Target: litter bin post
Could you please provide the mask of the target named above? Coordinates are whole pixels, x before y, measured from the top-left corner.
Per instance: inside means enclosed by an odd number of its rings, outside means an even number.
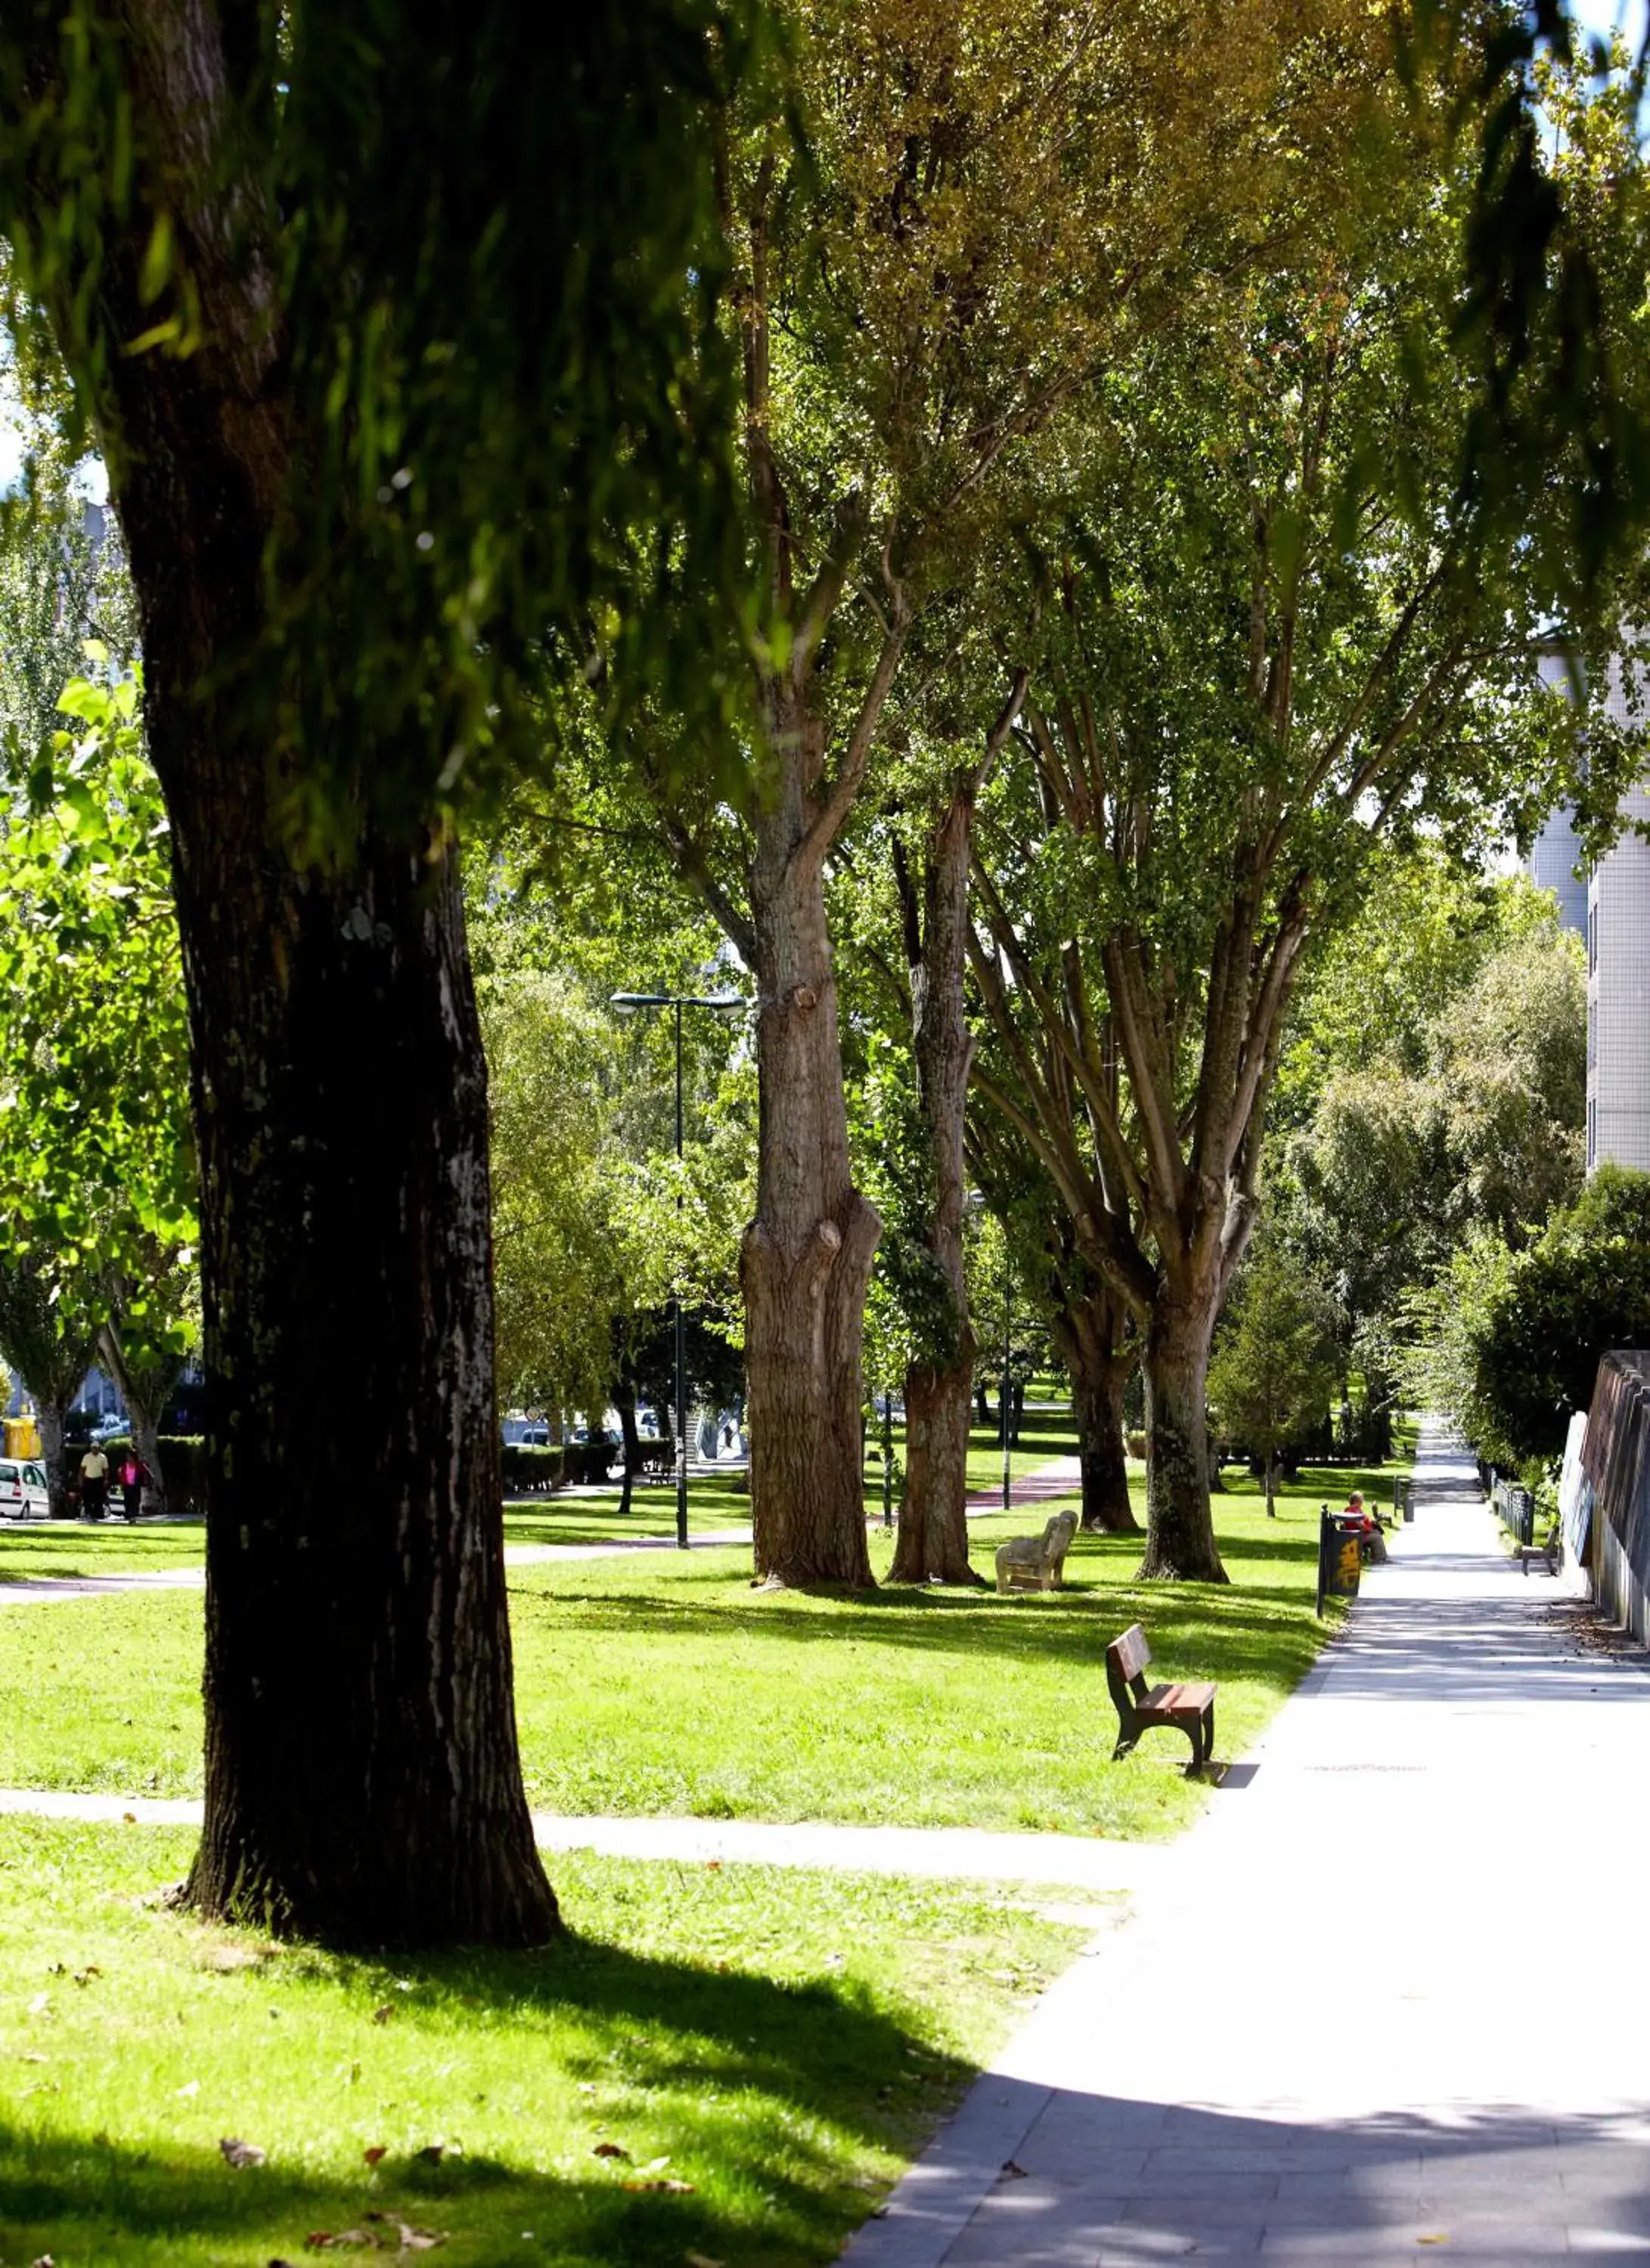
[[[1316,1613],[1322,1616],[1325,1597],[1355,1598],[1359,1595],[1361,1564],[1359,1525],[1357,1521],[1331,1514],[1327,1503],[1321,1508]]]

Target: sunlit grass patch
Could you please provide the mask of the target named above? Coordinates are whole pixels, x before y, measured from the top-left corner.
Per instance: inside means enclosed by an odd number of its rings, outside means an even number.
[[[535,1955],[350,1960],[202,1926],[156,1905],[153,1894],[188,1864],[189,1837],[168,1831],[0,1820],[0,2258],[20,2263],[48,2254],[64,2268],[235,2268],[308,2257],[306,2240],[358,2231],[356,2257],[398,2250],[404,2228],[439,2237],[453,2268],[512,2261],[681,2265],[689,2254],[760,2268],[830,2259],[1013,2020],[1083,1935],[998,1889],[562,1856],[554,1868],[570,1934]],[[259,2161],[231,2165],[224,2142],[249,2144]]]

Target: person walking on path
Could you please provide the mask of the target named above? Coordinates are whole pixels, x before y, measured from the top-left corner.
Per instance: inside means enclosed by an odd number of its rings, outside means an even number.
[[[117,1469],[117,1479],[122,1491],[124,1516],[129,1524],[136,1524],[140,1515],[143,1492],[145,1486],[152,1485],[153,1475],[134,1447],[128,1447],[122,1454]]]
[[[99,1521],[104,1518],[107,1504],[109,1462],[101,1447],[94,1443],[82,1457],[80,1467],[82,1514],[86,1520]]]

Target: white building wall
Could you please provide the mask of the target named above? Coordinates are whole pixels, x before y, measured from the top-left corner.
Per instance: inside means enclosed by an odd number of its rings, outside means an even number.
[[[1586,932],[1588,904],[1588,883],[1586,867],[1581,865],[1581,849],[1568,807],[1562,807],[1546,821],[1525,863],[1526,872],[1537,887],[1553,891],[1558,898],[1560,926],[1580,935]]]
[[[1588,1051],[1587,1159],[1588,1171],[1607,1161],[1650,1171],[1650,843],[1628,832],[1593,870],[1588,890]],[[1650,784],[1634,791],[1623,800],[1624,819],[1650,822]]]

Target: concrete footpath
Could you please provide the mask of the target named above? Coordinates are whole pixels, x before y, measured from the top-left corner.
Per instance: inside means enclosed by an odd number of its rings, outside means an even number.
[[[1074,1889],[1109,1896],[1135,1892],[1160,1877],[1172,1846],[1066,1835],[942,1828],[926,1829],[650,1816],[579,1815],[536,1811],[531,1815],[537,1843],[546,1852],[587,1851],[620,1858],[696,1864],[752,1864]],[[145,1826],[200,1826],[201,1800],[26,1788],[0,1788],[0,1814]]]
[[[1347,1629],[1153,1879],[1137,1887],[1131,1918],[1102,1935],[1055,1985],[845,2257],[854,2268],[1134,2268],[1176,2258],[1381,2267],[1424,2257],[1463,2257],[1518,2268],[1583,2257],[1650,2257],[1650,1964],[1644,1960],[1650,1668],[1644,1654],[1610,1647],[1558,1583],[1510,1565],[1463,1456],[1434,1435],[1423,1444],[1417,1521],[1396,1539],[1389,1567],[1369,1572]]]

